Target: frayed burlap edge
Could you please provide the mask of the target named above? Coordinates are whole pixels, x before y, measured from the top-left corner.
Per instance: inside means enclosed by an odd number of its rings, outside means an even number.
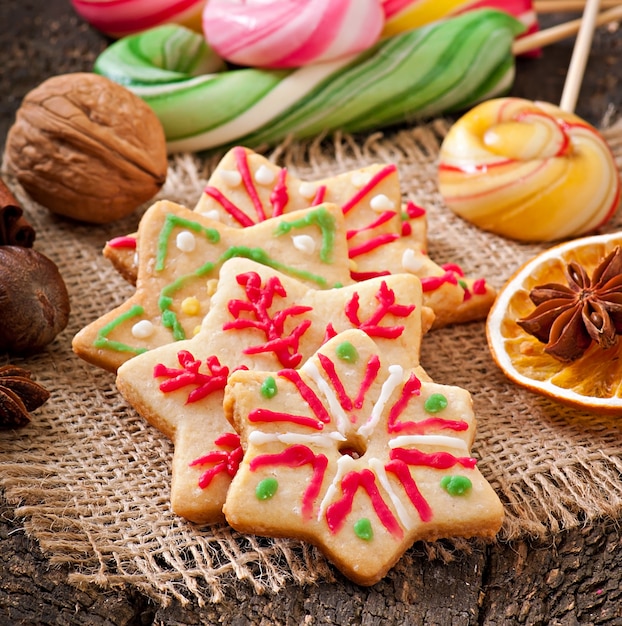
[[[185,604],[193,597],[200,604],[219,601],[231,581],[244,580],[258,593],[277,592],[286,584],[306,584],[333,579],[333,570],[314,547],[294,541],[243,536],[226,527],[197,527],[171,514],[168,499],[172,445],[128,407],[115,389],[114,377],[78,360],[71,351],[71,339],[78,330],[129,296],[132,290],[102,258],[101,249],[109,238],[135,230],[142,211],[110,226],[92,227],[57,218],[31,201],[8,173],[6,177],[38,233],[36,247],[57,263],[71,293],[72,313],[68,328],[41,355],[13,361],[28,368],[53,394],[26,429],[0,435],[0,483],[29,535],[36,538],[52,564],[68,565],[74,585],[132,585],[163,604],[174,598]],[[531,536],[538,538],[605,516],[618,517],[622,510],[622,436],[617,419],[576,412],[514,386],[494,365],[487,348],[483,321],[439,330],[424,337],[422,364],[437,383],[461,385],[472,393],[479,425],[474,452],[480,459],[479,467],[504,502],[506,517],[499,541]],[[524,262],[547,246],[515,243],[478,230],[451,214],[443,205],[435,183],[438,148],[449,126],[443,119],[390,134],[377,133],[361,138],[342,135],[305,142],[287,142],[263,153],[304,179],[320,178],[375,162],[395,162],[399,168],[405,198],[428,208],[430,256],[438,263],[457,262],[472,276],[483,276],[497,288]],[[172,158],[167,183],[159,196],[193,207],[221,152],[207,156],[181,155]],[[452,559],[455,552],[473,549],[474,542],[461,540],[417,545],[403,557]],[[622,124],[602,130],[622,170]],[[616,215],[605,230],[619,230],[622,218]]]

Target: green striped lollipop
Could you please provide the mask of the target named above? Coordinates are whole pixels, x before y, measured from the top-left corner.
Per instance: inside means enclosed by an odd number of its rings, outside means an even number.
[[[103,52],[95,62],[95,71],[127,87],[146,101],[153,109],[164,127],[169,152],[200,151],[237,144],[249,147],[277,143],[289,136],[304,138],[340,129],[349,132],[368,131],[470,108],[478,102],[507,93],[514,79],[513,41],[524,29],[521,23],[507,13],[482,8],[382,40],[365,52],[336,61],[311,65],[291,70],[269,70],[254,68],[225,68],[201,35],[177,25],[167,25],[120,39]]]

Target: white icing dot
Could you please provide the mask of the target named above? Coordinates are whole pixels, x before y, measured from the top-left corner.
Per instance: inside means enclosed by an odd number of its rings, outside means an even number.
[[[371,208],[378,211],[387,210],[391,210],[395,208],[394,202],[384,194],[378,194],[371,199],[370,204]]]
[[[351,181],[354,186],[358,188],[362,188],[363,187],[370,182],[372,176],[368,173],[362,172],[354,172],[351,177]]]
[[[304,253],[311,254],[315,251],[316,247],[316,242],[311,236],[307,235],[297,235],[292,237],[294,247]]]
[[[136,338],[141,339],[145,339],[149,337],[153,334],[154,330],[154,326],[152,322],[148,320],[141,320],[133,325],[131,331],[132,335]]]
[[[179,250],[183,252],[192,252],[196,246],[196,242],[195,237],[191,232],[187,231],[181,231],[176,238],[176,245]]]
[[[216,221],[220,221],[220,214],[218,210],[216,209],[212,209],[210,210],[205,212],[201,212],[201,216],[202,215],[208,219]]]
[[[299,192],[302,197],[306,199],[311,199],[316,195],[317,186],[315,183],[307,182],[302,182],[299,187]]]
[[[222,170],[218,172],[222,181],[227,185],[231,187],[237,186],[241,183],[242,179],[240,172],[233,170]]]
[[[262,164],[256,171],[254,177],[257,183],[268,185],[272,183],[275,179],[276,175],[268,166]]]
[[[414,249],[406,249],[402,256],[402,266],[405,271],[416,273],[422,269],[425,263],[423,255],[416,255]]]

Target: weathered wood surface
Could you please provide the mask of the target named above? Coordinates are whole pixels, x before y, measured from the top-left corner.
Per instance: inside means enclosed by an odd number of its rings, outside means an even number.
[[[67,571],[50,565],[34,541],[25,536],[22,525],[0,493],[0,622],[4,624],[53,625],[206,624],[306,624],[396,624],[483,625],[522,624],[537,625],[622,624],[622,542],[618,520],[603,520],[536,545],[524,541],[458,555],[450,565],[418,558],[414,569],[406,573],[400,564],[379,584],[366,590],[346,581],[303,588],[291,586],[275,596],[257,596],[244,583],[230,587],[222,604],[205,607],[157,606],[133,588],[103,591],[94,586],[80,591],[67,583]],[[107,45],[106,39],[81,21],[72,11],[69,0],[1,0],[0,13],[0,150],[23,95],[47,77],[64,72],[89,70],[97,54]],[[622,113],[622,31],[601,30],[596,38],[577,108],[577,114],[597,125]],[[529,98],[559,102],[574,40],[570,39],[548,48],[538,60],[520,60],[513,94]],[[544,23],[556,22],[576,15],[559,15],[543,18]]]

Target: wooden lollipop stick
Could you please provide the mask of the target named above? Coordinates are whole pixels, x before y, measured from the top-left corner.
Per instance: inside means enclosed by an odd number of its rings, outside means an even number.
[[[596,20],[600,7],[600,0],[587,0],[581,21],[581,25],[577,37],[562,94],[560,105],[561,109],[568,112],[574,112],[584,74],[587,61],[590,53],[593,36],[596,25]]]
[[[568,12],[583,11],[586,5],[586,0],[534,0],[533,7],[537,14],[542,14],[554,12]],[[620,0],[601,0],[601,9],[616,7],[620,5]]]
[[[576,19],[534,33],[520,38],[513,43],[512,50],[515,55],[519,55],[551,44],[557,42],[574,35],[579,31],[582,23],[582,19]],[[595,26],[601,26],[622,19],[622,4],[619,5],[606,11],[599,13],[595,21]]]

